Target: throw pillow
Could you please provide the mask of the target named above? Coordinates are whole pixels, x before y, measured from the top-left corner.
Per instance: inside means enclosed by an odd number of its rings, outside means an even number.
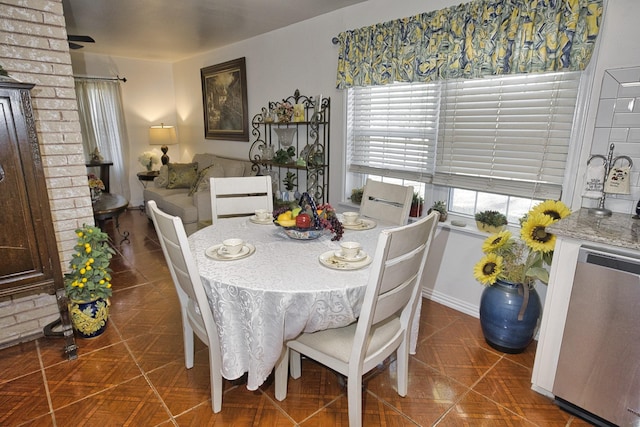
[[[154,178],[154,185],[159,188],[166,188],[166,187],[168,183],[168,165],[164,165],[160,168],[158,177]]]
[[[168,163],[168,180],[167,189],[182,188],[190,188],[197,178],[197,170],[198,164],[196,163],[181,164],[177,163]]]
[[[211,177],[224,177],[224,169],[218,165],[213,164],[200,170],[196,180],[191,187],[189,194],[191,196],[198,191],[205,190],[209,189],[209,181]]]

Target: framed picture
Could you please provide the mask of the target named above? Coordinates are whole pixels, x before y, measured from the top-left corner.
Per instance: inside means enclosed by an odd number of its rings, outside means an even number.
[[[247,91],[245,57],[201,69],[205,134],[206,139],[219,139],[245,141],[249,141],[249,130],[247,104]]]

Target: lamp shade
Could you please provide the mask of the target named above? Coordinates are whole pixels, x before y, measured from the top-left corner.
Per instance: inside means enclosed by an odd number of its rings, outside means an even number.
[[[152,145],[173,145],[177,143],[176,131],[174,126],[165,126],[163,123],[159,126],[151,126],[149,130],[149,143]]]

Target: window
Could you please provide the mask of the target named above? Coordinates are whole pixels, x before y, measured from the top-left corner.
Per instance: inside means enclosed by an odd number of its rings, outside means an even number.
[[[567,158],[580,77],[580,72],[563,73],[532,74],[469,80],[447,81],[442,84],[443,88],[438,135],[436,171],[433,183],[446,186],[533,198],[559,198],[561,194],[565,165]]]
[[[359,173],[430,182],[434,171],[435,149],[439,100],[439,84],[395,84],[384,86],[373,86],[348,90],[347,159],[349,171]]]
[[[448,211],[464,215],[472,216],[477,212],[487,210],[497,210],[505,214],[509,223],[514,224],[518,224],[520,219],[540,200],[535,199],[504,195],[457,188],[451,188],[449,192]]]
[[[484,206],[503,206],[511,221],[516,222],[522,212],[527,211],[532,199],[560,198],[581,72],[558,73],[513,75],[480,79],[351,88],[348,93],[347,152],[348,170],[352,172],[431,183],[453,189],[449,196],[449,209],[471,215]]]

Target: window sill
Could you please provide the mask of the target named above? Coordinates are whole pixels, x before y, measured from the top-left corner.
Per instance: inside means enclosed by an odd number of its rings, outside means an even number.
[[[486,238],[492,234],[479,230],[476,225],[474,220],[468,217],[453,215],[449,212],[447,221],[438,223],[438,227],[447,229],[452,231]],[[508,225],[506,229],[512,233],[517,239],[520,234],[520,228]],[[452,221],[463,222],[467,225],[463,226],[453,225]]]

